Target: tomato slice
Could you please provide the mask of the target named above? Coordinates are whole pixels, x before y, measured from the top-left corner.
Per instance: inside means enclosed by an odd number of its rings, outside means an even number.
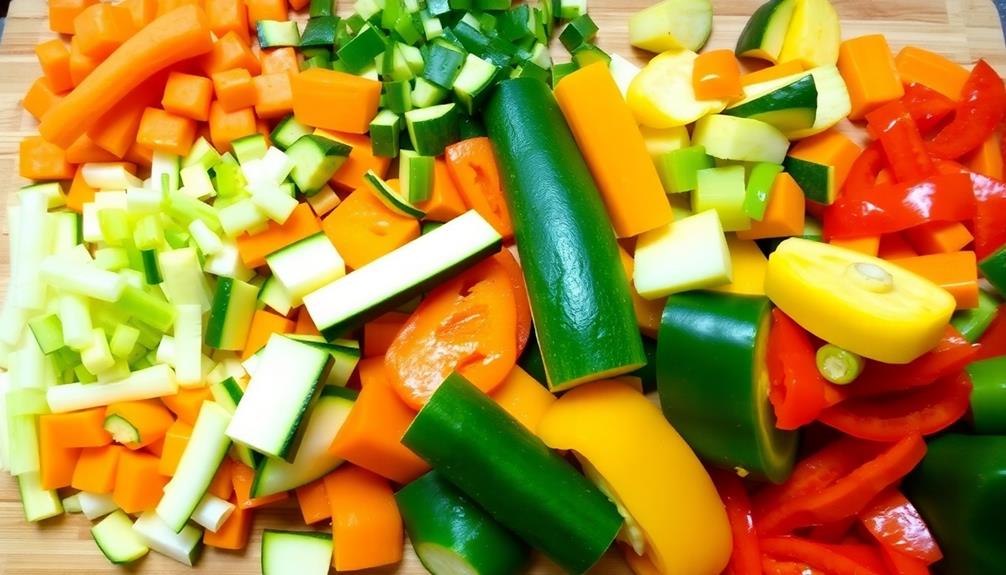
[[[448,375],[455,371],[487,393],[499,385],[515,365],[517,356],[517,311],[510,277],[503,265],[494,259],[488,259],[433,291],[417,308],[390,346],[385,357],[385,367],[394,387],[405,402],[416,409],[420,409]]]

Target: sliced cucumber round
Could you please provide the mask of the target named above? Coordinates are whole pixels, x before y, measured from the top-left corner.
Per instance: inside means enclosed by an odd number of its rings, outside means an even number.
[[[103,425],[104,429],[110,433],[114,441],[121,444],[131,444],[140,443],[141,439],[139,430],[123,417],[117,414],[113,414],[106,417]]]

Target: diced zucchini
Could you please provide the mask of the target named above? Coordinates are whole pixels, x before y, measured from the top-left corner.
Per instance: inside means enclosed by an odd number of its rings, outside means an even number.
[[[91,528],[91,534],[99,548],[108,560],[114,564],[127,564],[139,559],[148,553],[149,549],[143,542],[139,535],[133,528],[133,523],[123,511],[117,510]]]
[[[782,164],[789,146],[789,140],[776,128],[766,123],[751,119],[722,115],[712,115],[700,119],[696,124],[693,134],[693,143],[705,147],[707,153],[716,158],[726,160],[764,162]]]
[[[595,45],[589,44],[584,44],[572,51],[573,60],[579,68],[583,68],[592,64],[600,62],[606,66],[610,66],[611,56]]]
[[[334,0],[311,0],[309,10],[309,14],[311,17],[330,16],[334,14]]]
[[[466,55],[463,50],[446,41],[435,41],[430,46],[429,53],[425,60],[423,78],[444,89],[449,90],[453,88],[455,80],[458,76],[465,61]]]
[[[744,208],[749,217],[760,222],[764,217],[770,199],[770,194],[776,178],[784,170],[781,165],[761,162],[754,165],[748,177]]]
[[[726,109],[723,113],[731,116],[744,117],[762,121],[774,126],[784,133],[811,128],[815,123],[818,100],[818,95],[813,75],[808,74],[793,82],[768,93],[744,100]]]
[[[438,156],[443,154],[446,147],[458,141],[458,117],[456,104],[451,103],[427,108],[413,110],[405,114],[406,121],[411,141],[416,152],[426,156]]]
[[[738,38],[735,50],[738,56],[763,59],[776,64],[781,53],[786,34],[791,22],[796,4],[795,0],[770,0],[757,9],[752,15]]]
[[[284,21],[260,20],[256,22],[257,34],[260,46],[263,48],[286,47],[296,47],[300,45],[300,32],[296,21]]]
[[[297,121],[292,113],[284,118],[278,123],[270,134],[270,138],[274,146],[285,151],[303,136],[313,133],[313,129]],[[221,197],[226,194],[220,192]]]
[[[696,52],[705,45],[711,33],[713,21],[713,10],[710,0],[664,0],[632,15],[629,24],[629,38],[632,45],[638,48],[658,53],[682,48]]]
[[[231,278],[223,277],[218,280],[214,298],[206,328],[205,342],[210,348],[237,351],[243,349],[255,309],[259,291],[259,287]]]
[[[300,305],[303,296],[345,275],[345,263],[326,234],[319,232],[274,252],[266,257],[266,261],[274,277],[291,297],[294,305]]]
[[[232,148],[235,155],[240,164],[244,164],[252,160],[264,158],[268,150],[268,143],[265,137],[261,134],[253,134],[236,139],[232,143]]]
[[[309,134],[301,137],[291,146],[287,149],[286,153],[293,163],[290,175],[299,190],[306,195],[311,195],[319,191],[345,162],[352,150],[351,146],[325,137]]]
[[[436,105],[446,99],[449,91],[423,78],[417,78],[411,96],[412,105],[416,108],[428,108]]]
[[[480,101],[487,95],[495,80],[500,70],[497,66],[472,54],[468,54],[465,59],[464,64],[453,85],[453,90],[457,99],[469,114],[473,114]]]
[[[598,27],[591,17],[587,14],[583,14],[569,22],[559,37],[560,41],[567,50],[571,52],[586,43],[591,42],[598,32]]]
[[[571,74],[580,68],[575,62],[569,62],[567,63],[563,63],[555,64],[552,68],[552,85],[555,86],[566,76]]]
[[[434,185],[435,169],[435,157],[421,156],[411,151],[402,151],[400,160],[399,177],[402,195],[410,204],[415,205],[426,201],[431,197]]]
[[[383,34],[376,28],[368,24],[352,39],[347,43],[341,46],[337,52],[340,63],[351,73],[359,73],[374,62],[375,58],[387,49],[387,41]]]
[[[389,184],[374,173],[373,170],[369,170],[364,176],[364,182],[369,190],[387,207],[394,212],[403,216],[417,219],[421,219],[425,217],[425,212],[414,205],[401,193],[394,189]]]
[[[402,129],[400,116],[388,108],[378,113],[370,125],[371,142],[373,153],[379,157],[393,158],[398,156],[400,148],[400,136]]]
[[[142,514],[133,525],[133,529],[146,546],[154,551],[182,564],[190,567],[194,565],[202,550],[202,531],[191,525],[184,525],[179,529],[175,529],[167,524],[157,513],[148,511]]]
[[[263,575],[284,575],[290,573],[301,575],[323,575],[328,574],[332,560],[333,543],[331,534],[314,532],[295,532],[266,529],[263,534],[261,554]]]
[[[725,231],[740,231],[750,229],[751,225],[750,218],[744,210],[746,196],[745,179],[745,170],[742,165],[704,169],[697,173],[697,188],[692,194],[692,208],[694,213],[701,213],[707,210],[715,210]]]

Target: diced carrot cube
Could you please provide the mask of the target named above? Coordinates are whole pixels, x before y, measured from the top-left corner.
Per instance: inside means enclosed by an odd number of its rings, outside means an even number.
[[[226,112],[219,101],[214,101],[211,105],[210,111],[209,126],[211,137],[211,142],[216,149],[222,152],[229,150],[232,142],[240,138],[255,133],[256,129],[256,120],[253,108],[243,108],[230,112]]]
[[[229,32],[214,43],[212,50],[204,56],[202,62],[204,71],[209,75],[219,72],[237,68],[245,68],[253,75],[258,75],[261,71],[261,64],[246,42],[234,32]]]
[[[209,78],[177,72],[172,72],[168,78],[161,104],[164,109],[173,114],[199,121],[206,121],[209,117],[209,110],[213,95],[213,83]]]
[[[737,238],[746,240],[779,237],[795,236],[803,233],[805,218],[805,200],[802,190],[788,173],[783,172],[778,175],[774,181],[766,211],[762,221],[752,220],[751,230],[737,232]]]
[[[155,151],[160,151],[181,156],[187,155],[195,139],[196,125],[193,120],[173,114],[159,108],[147,108],[143,113],[136,139],[137,143],[150,148]]]
[[[99,2],[101,0],[49,0],[48,4],[49,28],[54,32],[67,35],[75,34],[74,21],[77,16],[87,8]]]
[[[290,75],[283,73],[276,74],[264,74],[253,79],[256,95],[255,113],[261,119],[279,118],[288,114],[293,110],[293,101]]]
[[[54,92],[66,92],[73,88],[73,83],[70,72],[70,52],[62,41],[58,39],[53,39],[36,45],[35,51],[41,67]]]
[[[131,36],[135,31],[132,15],[128,10],[120,6],[107,3],[98,3],[87,8],[74,19],[75,38],[80,41],[80,49],[83,54],[93,58],[102,59],[106,58]]]
[[[297,53],[293,48],[289,47],[276,48],[263,50],[261,58],[262,74],[276,74],[280,73],[299,74],[300,68]]]
[[[158,471],[161,475],[169,476],[173,476],[182,455],[187,445],[192,432],[192,425],[183,421],[180,418],[174,422],[165,435],[163,447],[159,462]]]
[[[101,60],[87,55],[81,51],[79,38],[75,36],[71,39],[70,56],[70,73],[72,82],[74,86],[78,85],[97,67]]]
[[[212,76],[214,90],[217,100],[225,112],[233,112],[243,108],[249,108],[254,106],[256,101],[256,89],[251,75],[244,67],[216,73]]]
[[[208,387],[203,388],[183,389],[174,395],[161,397],[160,399],[168,409],[172,411],[178,418],[178,420],[189,425],[194,425],[203,402],[213,400],[212,393]]]
[[[48,142],[40,136],[29,136],[21,141],[19,159],[19,173],[21,177],[33,180],[64,180],[71,179],[74,174],[73,166],[67,162],[64,150],[55,145]]]
[[[22,105],[36,120],[41,120],[45,113],[61,100],[62,96],[58,95],[54,90],[46,77],[42,76],[35,80],[23,98]]]
[[[113,492],[119,459],[125,448],[120,445],[114,444],[101,447],[84,448],[77,462],[73,475],[71,484],[73,488],[91,493],[103,494]]]
[[[330,130],[360,134],[368,133],[370,123],[377,114],[382,86],[380,82],[336,71],[317,68],[312,68],[296,75],[293,80],[292,87],[294,113],[299,121],[309,126]]]
[[[230,32],[234,32],[247,43],[249,38],[248,14],[243,0],[205,0],[205,9],[211,30],[218,37],[222,37]]]
[[[116,504],[125,512],[131,514],[152,510],[156,507],[163,495],[163,488],[170,479],[158,473],[159,457],[140,451],[132,451],[126,450],[120,454],[113,493],[113,498]]]
[[[138,30],[146,26],[156,18],[158,14],[158,0],[123,0],[119,6],[129,11],[133,21],[134,26]]]
[[[867,113],[884,104],[901,98],[904,94],[904,88],[898,76],[893,57],[885,37],[879,33],[850,39],[842,42],[839,53],[838,68],[848,88],[853,108],[848,118],[855,120],[863,118]]]
[[[245,0],[248,13],[248,23],[251,30],[255,31],[258,20],[266,20],[287,21],[289,15],[287,5],[285,0]]]

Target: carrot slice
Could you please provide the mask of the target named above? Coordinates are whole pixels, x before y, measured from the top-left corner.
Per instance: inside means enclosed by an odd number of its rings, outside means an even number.
[[[187,155],[195,141],[196,125],[194,121],[188,118],[176,115],[157,108],[147,108],[142,116],[136,139],[137,143],[155,150],[181,156]]]
[[[298,502],[305,524],[310,525],[331,518],[331,507],[326,490],[324,477],[296,489],[296,495]]]
[[[81,452],[81,448],[70,448],[62,446],[64,439],[60,436],[61,430],[44,416],[39,421],[38,438],[39,468],[41,485],[43,489],[57,489],[70,486],[76,464]]]
[[[119,458],[126,449],[122,446],[113,444],[100,447],[86,448],[82,450],[73,473],[71,484],[73,488],[91,493],[103,494],[112,492],[114,488]]]
[[[135,429],[139,438],[139,442],[123,444],[128,448],[134,450],[145,447],[163,438],[175,420],[170,411],[160,402],[156,400],[144,400],[115,403],[107,407],[105,416],[106,420],[110,417],[117,416],[126,422]]]
[[[906,239],[907,234],[894,233],[882,235],[878,251],[878,257],[887,260],[892,260],[915,257],[919,255]]]
[[[497,389],[492,392],[491,397],[499,405],[528,429],[533,432],[537,429],[538,424],[551,405],[556,401],[556,397],[552,394],[541,384],[519,366],[515,366]]]
[[[63,413],[41,415],[38,424],[47,426],[51,433],[54,445],[61,447],[97,447],[111,444],[111,436],[104,429],[104,408],[93,408],[85,410]]]
[[[48,142],[40,136],[30,136],[20,141],[19,166],[19,173],[21,177],[32,180],[62,180],[72,178],[74,173],[73,167],[67,162],[65,151],[58,146]]]
[[[507,240],[513,237],[512,223],[502,190],[498,168],[489,138],[480,137],[465,140],[449,146],[446,150],[446,159],[449,173],[456,187],[468,207],[475,210],[481,215]]]
[[[891,262],[932,281],[949,292],[955,297],[958,309],[971,309],[978,306],[978,295],[979,291],[976,254],[972,251],[934,254],[895,260]]]
[[[135,31],[131,13],[120,6],[107,3],[100,3],[90,6],[83,11],[74,19],[75,38],[79,43],[80,50],[85,55],[102,61],[109,56],[131,36]]]
[[[885,37],[879,33],[850,39],[842,42],[839,53],[838,68],[848,88],[852,106],[849,118],[854,120],[861,119],[869,112],[885,103],[900,99],[904,94],[904,87],[900,80],[890,48]]]
[[[380,82],[345,73],[319,68],[312,68],[296,75],[292,82],[293,109],[297,120],[309,126],[330,130],[360,134],[368,133],[371,122],[377,114],[382,86]]]
[[[118,157],[97,145],[87,134],[82,134],[71,146],[66,149],[66,158],[68,162],[72,164],[95,163],[113,163],[119,161]]]
[[[741,75],[740,66],[738,61],[732,50],[715,50],[702,53],[695,61],[693,72],[693,84],[696,97],[701,100],[734,99],[743,95],[743,86],[740,79]]]
[[[194,425],[200,409],[204,401],[212,401],[212,394],[208,388],[181,389],[177,394],[160,398],[164,405],[176,415],[179,420],[189,425]]]
[[[737,232],[737,238],[746,240],[799,235],[803,233],[805,217],[805,200],[802,190],[788,173],[783,172],[778,175],[774,181],[766,211],[762,221],[752,220],[751,230]]]
[[[216,73],[212,75],[213,88],[219,103],[225,112],[233,112],[243,108],[253,107],[256,100],[256,92],[251,74],[244,67]]]
[[[164,110],[176,115],[199,121],[206,121],[209,117],[209,110],[213,94],[213,83],[209,78],[177,72],[173,72],[169,75],[161,103]]]
[[[431,292],[412,315],[387,352],[385,366],[393,386],[405,402],[415,409],[420,409],[448,375],[455,371],[487,393],[496,388],[512,369],[516,361],[517,315],[514,292],[506,269],[495,259],[485,261]]]
[[[262,119],[272,119],[282,117],[290,113],[293,109],[293,99],[290,74],[284,72],[279,73],[265,74],[253,78],[256,97],[255,106],[255,114]]]
[[[371,141],[366,135],[362,135],[334,132],[318,129],[314,133],[321,136],[344,143],[352,147],[349,157],[329,181],[338,189],[349,191],[358,189],[364,184],[363,177],[367,172],[372,170],[381,178],[385,178],[391,159],[373,155]]]
[[[104,113],[111,109],[143,82],[174,63],[205,53],[212,48],[211,35],[204,12],[196,6],[185,6],[158,18],[148,26],[131,37],[117,50],[97,67],[83,82],[46,115],[39,127],[40,133],[49,141],[61,146],[67,146],[94,125]]]
[[[237,500],[232,498],[231,503],[235,504],[236,508],[217,532],[205,531],[203,537],[204,544],[215,548],[236,551],[244,550],[247,546],[254,513],[253,509],[242,509],[237,506]]]
[[[426,201],[421,203],[417,206],[427,214],[425,220],[441,222],[446,222],[463,214],[467,209],[464,202],[451,177],[446,162],[441,158],[437,158],[435,163],[434,186],[430,198]]]
[[[60,39],[53,39],[36,45],[35,52],[45,76],[54,92],[66,92],[74,87],[70,72],[70,53],[65,44]]]
[[[922,48],[907,46],[900,51],[895,60],[896,68],[901,80],[904,85],[919,83],[944,95],[956,102],[960,100],[963,88],[969,76],[969,72],[961,66],[940,55]]]
[[[144,512],[155,508],[163,495],[163,488],[170,479],[158,473],[159,457],[139,451],[132,451],[126,450],[120,454],[113,493],[113,499],[120,508],[127,513],[131,514]]]
[[[298,313],[294,333],[304,335],[320,335],[320,333],[310,317],[310,315],[303,306]]]
[[[802,65],[799,61],[793,60],[768,67],[742,75],[740,79],[742,85],[747,86],[787,77],[805,71]]]
[[[555,96],[595,180],[618,237],[633,237],[641,233],[666,225],[673,220],[671,207],[655,166],[647,151],[645,142],[632,113],[607,67],[599,63],[579,70],[563,78],[555,88]]]
[[[248,13],[243,0],[205,0],[205,9],[210,27],[214,34],[218,37],[223,37],[229,32],[235,32],[245,43],[249,41]]]
[[[265,265],[265,257],[274,252],[295,242],[321,231],[321,227],[309,205],[301,202],[294,210],[284,224],[270,222],[266,231],[253,235],[243,234],[237,238],[237,244],[238,250],[245,265],[252,268]]]
[[[183,453],[187,445],[192,433],[192,425],[183,421],[178,418],[169,428],[164,437],[164,444],[160,458],[158,470],[160,474],[167,476],[173,476]]]
[[[119,5],[130,13],[135,29],[138,30],[143,28],[152,22],[158,15],[158,0],[123,0]]]
[[[49,28],[54,32],[62,34],[71,35],[75,33],[74,25],[74,21],[77,16],[87,8],[99,2],[101,0],[49,0],[48,7]]]
[[[283,492],[259,498],[252,498],[250,495],[255,473],[250,467],[236,462],[231,462],[231,475],[235,496],[237,500],[237,507],[242,510],[262,507],[288,498],[288,492]]]
[[[404,540],[402,521],[391,487],[387,480],[367,470],[351,465],[344,465],[324,478],[325,487],[331,506],[331,514],[333,521],[333,565],[338,572],[365,569],[396,563],[402,559]]]
[[[956,252],[968,246],[974,238],[969,229],[963,224],[959,222],[932,222],[906,230],[903,235],[915,250],[922,255]]]
[[[102,60],[85,55],[80,48],[80,41],[75,37],[71,38],[69,67],[70,69],[71,81],[75,87],[83,82],[83,80],[93,72],[101,62]]]
[[[248,16],[248,22],[250,29],[254,31],[259,20],[271,20],[284,21],[288,20],[289,15],[286,2],[285,0],[245,0]]]
[[[370,357],[383,356],[409,318],[407,314],[396,312],[390,312],[367,323],[363,329],[363,357]]]
[[[218,468],[210,485],[207,490],[208,493],[225,500],[229,499],[234,495],[233,480],[233,464],[231,460],[225,458]]]
[[[262,75],[285,73],[295,75],[300,72],[300,66],[297,53],[292,47],[281,47],[272,49],[263,50],[261,58]]]
[[[348,195],[322,222],[322,228],[350,268],[357,269],[419,237],[420,233],[419,223],[416,219],[396,214],[386,207],[370,190],[361,188]],[[395,180],[389,182],[394,188]]]
[[[242,354],[242,360],[249,358],[265,346],[272,334],[277,333],[281,334],[293,332],[294,322],[284,317],[260,308],[253,316],[244,350]]]
[[[332,443],[330,450],[335,454],[357,465],[401,484],[408,483],[429,470],[429,466],[401,443],[401,439],[416,414],[406,405],[392,388],[385,372],[383,358],[372,358],[361,361],[358,368],[362,389],[352,410]]]
[[[879,252],[879,248],[881,236],[877,235],[873,236],[867,236],[855,238],[833,238],[827,243],[837,246],[852,250],[861,253],[876,257]]]
[[[22,102],[22,106],[37,120],[42,120],[40,119],[63,98],[53,90],[46,77],[42,76],[34,81],[25,95]]]
[[[529,339],[532,326],[531,310],[527,291],[521,267],[511,249],[505,248],[493,257],[507,272],[514,295],[516,309],[517,329],[517,352],[518,356],[522,353]]]
[[[213,145],[218,151],[225,151],[229,150],[232,142],[240,138],[255,133],[256,129],[256,121],[253,109],[251,107],[239,109],[232,112],[227,112],[218,100],[211,103],[209,122],[210,138]]]

